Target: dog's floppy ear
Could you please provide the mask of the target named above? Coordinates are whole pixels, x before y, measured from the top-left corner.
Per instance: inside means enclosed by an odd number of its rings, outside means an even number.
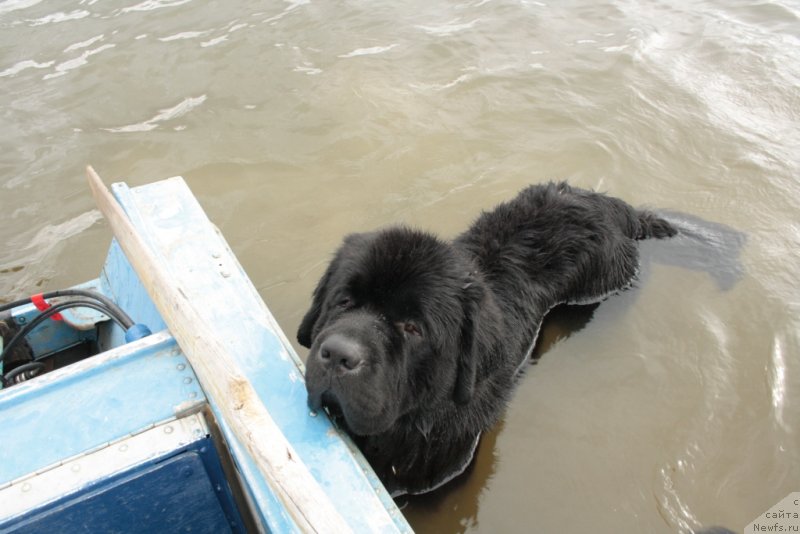
[[[457,358],[457,371],[454,394],[455,401],[460,404],[465,404],[469,402],[474,393],[476,383],[477,365],[481,348],[482,325],[480,319],[481,305],[484,299],[484,290],[481,284],[477,283],[470,278],[463,288],[463,306],[464,318],[462,322],[460,334],[459,351]]]
[[[300,344],[306,348],[310,348],[313,342],[312,338],[315,326],[322,315],[323,307],[333,275],[338,269],[341,262],[342,251],[350,239],[348,238],[343,246],[339,250],[334,258],[328,266],[325,272],[314,290],[312,297],[312,304],[302,320],[297,333],[297,339]]]
[[[297,332],[297,339],[300,344],[307,348],[311,348],[313,329],[321,314],[322,308],[327,292],[331,277],[338,259],[338,257],[331,262],[323,276],[318,283],[313,293],[311,306],[303,318]]]
[[[297,340],[303,347],[310,348],[313,341],[314,328],[323,315],[323,307],[332,283],[332,278],[340,267],[344,259],[354,247],[362,246],[365,240],[373,234],[351,234],[345,237],[342,245],[337,252],[313,292],[311,307],[306,313],[298,329]]]

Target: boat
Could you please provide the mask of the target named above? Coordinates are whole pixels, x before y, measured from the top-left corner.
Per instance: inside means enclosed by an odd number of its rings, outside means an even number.
[[[114,233],[100,276],[65,291],[41,294],[0,307],[0,332],[5,346],[0,364],[0,533],[100,532],[411,532],[410,526],[354,444],[324,414],[308,410],[303,365],[218,229],[212,224],[182,178],[175,177],[136,187],[116,182],[108,191],[91,168],[87,169],[92,190]]]

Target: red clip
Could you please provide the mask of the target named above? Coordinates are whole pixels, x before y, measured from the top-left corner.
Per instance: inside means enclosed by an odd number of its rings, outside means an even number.
[[[43,294],[41,293],[30,297],[31,301],[38,310],[43,312],[52,306],[43,298]],[[50,318],[55,321],[59,321],[64,319],[60,313],[54,313]]]

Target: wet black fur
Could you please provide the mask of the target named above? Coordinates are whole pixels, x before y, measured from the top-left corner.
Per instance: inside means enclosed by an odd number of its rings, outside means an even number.
[[[647,211],[637,211],[621,200],[559,183],[526,188],[516,198],[482,214],[468,230],[450,243],[424,232],[400,226],[346,237],[313,293],[313,302],[298,331],[298,341],[309,348],[306,377],[311,408],[326,406],[340,418],[388,489],[395,494],[426,492],[460,473],[471,459],[479,434],[497,424],[513,388],[514,378],[530,350],[546,312],[563,302],[595,302],[630,285],[638,267],[637,239],[675,235],[670,224]]]

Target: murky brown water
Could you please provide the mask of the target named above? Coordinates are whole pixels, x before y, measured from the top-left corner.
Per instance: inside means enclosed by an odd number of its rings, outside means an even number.
[[[484,439],[471,475],[436,495],[400,502],[419,532],[685,532],[700,525],[722,524],[737,531],[800,485],[800,253],[800,4],[794,2],[674,1],[476,2],[261,2],[4,0],[0,10],[0,299],[63,287],[97,276],[109,238],[85,187],[82,167],[91,162],[107,180],[123,178],[133,185],[182,174],[229,242],[285,330],[293,336],[318,275],[343,234],[401,221],[454,236],[478,213],[532,182],[557,178],[677,213],[691,233],[674,242],[645,244],[640,287],[590,309],[559,309],[545,327],[539,361],[521,382],[501,428]]]

